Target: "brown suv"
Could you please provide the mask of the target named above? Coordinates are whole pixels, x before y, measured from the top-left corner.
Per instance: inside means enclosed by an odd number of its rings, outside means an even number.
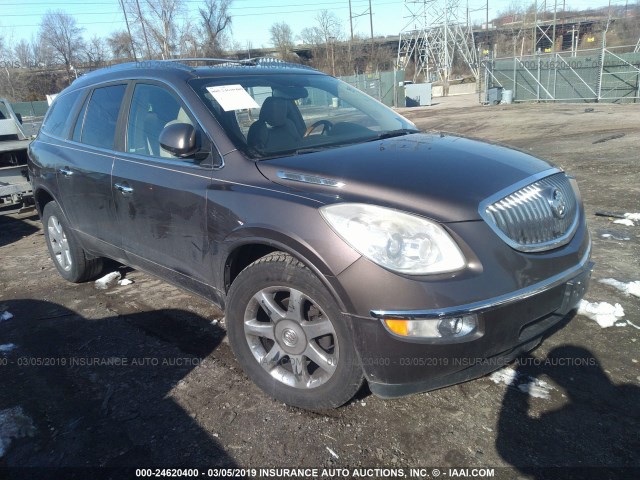
[[[576,182],[559,169],[525,153],[453,135],[419,132],[411,122],[349,85],[315,70],[273,61],[223,61],[193,68],[189,62],[148,62],[107,68],[81,77],[56,98],[29,153],[32,185],[52,259],[63,278],[77,283],[97,276],[105,256],[156,275],[210,300],[225,309],[230,343],[243,369],[264,391],[287,403],[305,408],[337,407],[350,399],[366,379],[372,392],[386,398],[442,387],[483,375],[538,345],[544,336],[560,325],[584,294],[590,273],[590,240]]]

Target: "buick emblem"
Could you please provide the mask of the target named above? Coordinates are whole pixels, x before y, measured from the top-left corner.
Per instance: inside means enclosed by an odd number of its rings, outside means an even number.
[[[567,210],[567,206],[565,198],[562,192],[559,189],[555,188],[550,191],[548,199],[550,205],[554,215],[558,218],[561,219],[565,217]]]
[[[283,331],[283,340],[286,345],[290,347],[292,347],[296,345],[298,340],[298,337],[295,331],[291,329],[288,328]]]

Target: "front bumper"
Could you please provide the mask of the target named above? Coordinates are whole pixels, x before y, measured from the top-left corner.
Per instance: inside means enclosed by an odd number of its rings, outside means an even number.
[[[413,393],[432,390],[476,378],[506,365],[519,355],[536,347],[544,338],[563,326],[571,317],[573,311],[587,290],[593,264],[587,251],[583,259],[577,266],[544,281],[522,290],[482,302],[436,310],[386,311],[372,311],[371,315],[380,320],[373,321],[354,316],[352,320],[356,345],[371,391],[380,397],[391,398]],[[410,340],[390,334],[383,324],[383,318],[398,318],[415,319],[462,315],[466,313],[474,313],[479,316],[480,326],[475,335],[468,339],[459,339],[454,342],[437,342],[416,339]]]

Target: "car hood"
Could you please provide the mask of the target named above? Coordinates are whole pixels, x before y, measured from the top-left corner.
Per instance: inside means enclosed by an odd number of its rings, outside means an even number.
[[[259,161],[258,168],[271,181],[303,191],[330,194],[328,202],[365,202],[412,212],[443,222],[479,220],[478,206],[482,200],[522,180],[551,168],[550,164],[518,150],[454,135],[437,133],[433,134],[415,134],[297,155]],[[337,183],[337,186],[317,185],[319,180],[325,183]],[[291,180],[283,177],[298,178]]]

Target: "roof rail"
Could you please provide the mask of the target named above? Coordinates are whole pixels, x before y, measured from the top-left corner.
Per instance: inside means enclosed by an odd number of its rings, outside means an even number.
[[[169,62],[183,63],[190,62],[196,62],[219,63],[237,63],[246,62],[246,60],[230,59],[219,58],[199,57],[194,57],[190,58],[175,58],[163,60],[160,61]]]

